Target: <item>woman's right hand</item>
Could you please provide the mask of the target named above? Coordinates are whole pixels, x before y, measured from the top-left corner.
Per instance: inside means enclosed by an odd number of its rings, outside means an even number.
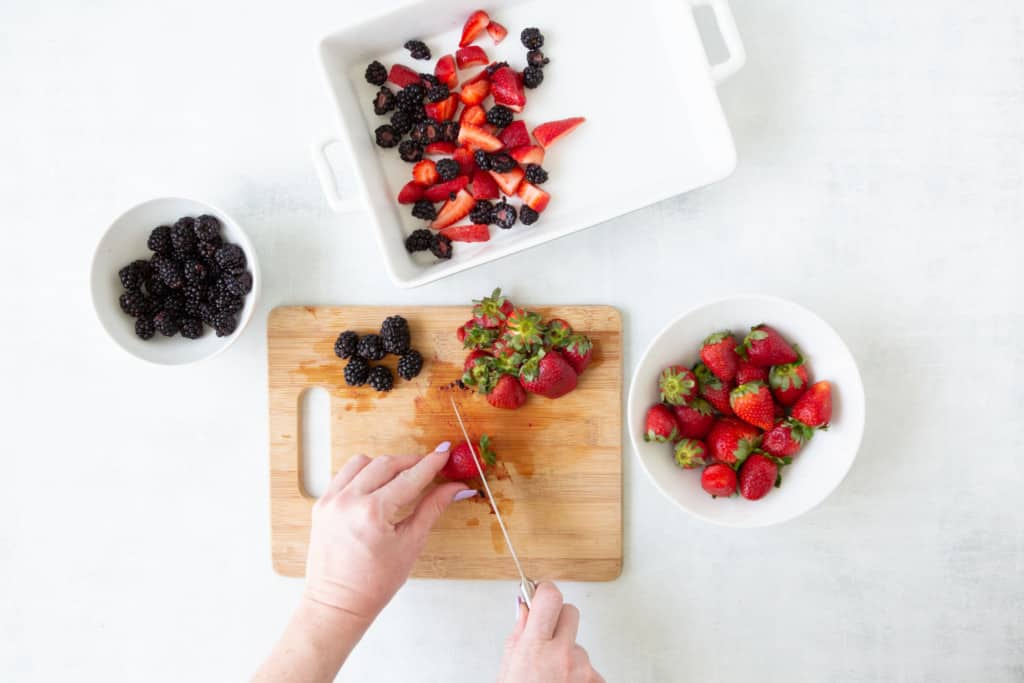
[[[532,600],[532,608],[527,610],[524,604],[520,603],[516,627],[506,642],[499,683],[603,683],[604,679],[592,668],[586,651],[575,642],[581,614],[573,604],[563,604],[563,596],[554,584],[546,582],[539,585]]]

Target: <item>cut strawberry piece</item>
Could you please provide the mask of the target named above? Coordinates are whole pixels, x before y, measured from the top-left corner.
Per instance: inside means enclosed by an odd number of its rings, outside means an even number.
[[[547,205],[550,199],[550,195],[540,188],[528,182],[523,181],[519,186],[517,193],[524,203],[526,205],[538,212],[542,212]]]
[[[423,84],[417,72],[401,64],[396,64],[391,67],[387,80],[402,88],[412,84]]]
[[[508,32],[506,28],[497,22],[492,21],[487,25],[486,29],[493,41],[495,45],[500,44],[505,38]]]
[[[524,176],[524,171],[518,166],[507,172],[503,173],[499,173],[495,171],[489,171],[489,173],[497,184],[503,193],[509,196],[512,196],[522,181]]]
[[[473,153],[469,148],[459,147],[453,152],[452,157],[460,166],[460,174],[471,178],[477,169]]]
[[[524,166],[528,164],[542,164],[544,159],[545,153],[542,147],[534,145],[523,145],[525,146],[516,147],[510,150],[510,155],[520,164]]]
[[[457,192],[456,197],[445,202],[440,211],[437,217],[431,224],[432,228],[439,229],[447,227],[467,216],[474,206],[475,201],[471,195],[463,189]]]
[[[499,137],[506,148],[510,149],[521,146],[530,145],[531,141],[525,122],[521,120],[516,120],[504,128]]]
[[[482,128],[467,124],[460,127],[458,139],[459,143],[464,145],[471,146],[490,152],[496,151],[502,149],[502,144],[499,139]]]
[[[482,79],[463,86],[459,96],[462,102],[468,106],[480,104],[486,98],[490,91],[491,85],[487,79]]]
[[[438,182],[440,177],[436,169],[435,163],[431,160],[423,160],[416,163],[412,171],[413,181],[423,186],[431,186]]]
[[[469,125],[480,126],[486,123],[486,112],[481,106],[475,105],[464,107],[459,120],[460,125]]]
[[[454,242],[482,242],[489,241],[490,237],[490,233],[489,226],[485,224],[469,224],[471,225],[450,226],[442,229],[439,233]]]
[[[474,172],[470,186],[470,192],[475,199],[497,199],[499,196],[499,189],[495,181],[489,173],[479,169]]]
[[[482,10],[477,10],[470,15],[465,24],[463,30],[459,45],[463,47],[470,45],[487,27],[490,22],[489,15]]]
[[[546,149],[557,140],[563,137],[571,132],[586,120],[582,117],[574,117],[561,120],[553,121],[539,125],[533,131],[533,135],[539,144]]]
[[[422,198],[432,202],[445,201],[449,199],[451,194],[457,193],[467,186],[470,178],[466,176],[459,176],[452,180],[438,184],[428,188],[422,193]]]
[[[409,181],[400,191],[397,199],[400,204],[411,204],[424,197],[424,188],[416,183],[415,181]]]
[[[489,58],[485,52],[481,47],[474,45],[461,48],[456,52],[456,62],[459,69],[464,69],[469,67],[489,63]]]
[[[516,112],[521,112],[526,103],[526,99],[520,75],[507,65],[498,69],[492,76],[491,91],[496,103],[501,104]]]
[[[445,141],[438,141],[440,142],[429,143],[424,149],[424,153],[430,155],[443,155],[447,156],[453,154],[456,150],[454,143]]]
[[[428,117],[438,121],[446,121],[452,119],[457,111],[459,100],[456,95],[451,95],[440,102],[428,102],[424,105],[424,109]]]
[[[434,72],[435,77],[442,83],[450,88],[454,88],[458,83],[458,75],[456,69],[456,65],[453,56],[449,54],[441,57],[436,64]]]

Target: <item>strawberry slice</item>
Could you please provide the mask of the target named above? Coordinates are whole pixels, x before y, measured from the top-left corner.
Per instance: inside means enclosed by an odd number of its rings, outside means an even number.
[[[416,183],[415,181],[409,181],[400,191],[397,198],[400,204],[411,204],[422,198],[424,194],[424,188]]]
[[[452,119],[457,111],[459,100],[456,95],[451,95],[440,102],[428,102],[424,104],[424,109],[428,117],[438,121],[446,121]]]
[[[486,123],[486,113],[482,106],[476,105],[464,107],[459,120],[460,125],[471,125],[480,126]]]
[[[538,212],[542,212],[547,206],[551,196],[545,191],[538,187],[528,182],[524,181],[519,185],[517,193],[520,198],[526,205]]]
[[[391,67],[387,80],[403,88],[412,84],[423,84],[417,72],[401,64],[396,64]]]
[[[456,65],[453,56],[449,54],[441,57],[436,64],[434,72],[435,77],[442,83],[450,88],[454,88],[458,83],[458,76],[456,70]]]
[[[432,202],[436,202],[448,200],[451,194],[457,193],[467,186],[470,177],[464,176],[459,176],[452,180],[432,186],[423,191],[422,198]]]
[[[450,226],[442,229],[439,233],[454,242],[485,242],[490,240],[490,233],[489,226],[485,224],[469,224],[471,225]]]
[[[498,138],[479,127],[467,124],[460,127],[458,142],[463,145],[475,147],[490,152],[496,151],[502,149],[502,143]]]
[[[504,128],[499,137],[506,148],[510,149],[521,146],[530,145],[531,141],[525,122],[521,120],[516,120]]]
[[[486,28],[490,24],[490,19],[488,14],[482,10],[477,10],[470,15],[465,24],[463,30],[459,45],[463,47],[470,45]]]
[[[500,44],[505,38],[508,32],[506,28],[497,22],[492,21],[487,25],[486,29],[493,41],[495,45]]]
[[[477,169],[472,150],[464,147],[459,147],[453,152],[452,157],[460,166],[460,174],[471,178]]]
[[[551,146],[554,142],[568,134],[574,130],[586,120],[582,117],[574,117],[540,124],[533,131],[533,136],[542,147],[546,149]]]
[[[504,66],[495,71],[491,78],[491,92],[497,104],[501,104],[516,112],[521,112],[526,103],[526,99],[520,75],[508,66]]]
[[[526,145],[512,148],[509,153],[518,163],[524,166],[531,163],[539,165],[543,163],[545,153],[542,147],[534,145]]]
[[[486,98],[490,91],[491,83],[485,79],[481,79],[463,86],[459,96],[463,104],[468,106],[475,105],[479,105]]]
[[[431,224],[432,228],[439,229],[447,227],[467,216],[474,206],[475,201],[471,195],[463,189],[458,191],[454,199],[449,199],[442,207],[437,217]]]
[[[497,199],[499,196],[499,189],[495,181],[489,173],[478,169],[473,175],[469,189],[474,199]]]
[[[454,143],[446,141],[438,141],[427,145],[424,149],[424,153],[430,155],[443,155],[447,156],[453,154],[456,149]]]
[[[489,59],[484,50],[480,47],[472,44],[471,46],[460,48],[455,55],[457,67],[463,69],[474,66],[488,63]]]
[[[431,160],[423,160],[416,163],[412,171],[413,180],[418,184],[424,186],[431,186],[438,182],[440,177],[436,169],[435,163]]]
[[[497,184],[503,193],[509,196],[512,196],[522,181],[524,176],[524,171],[518,166],[505,173],[499,173],[495,171],[489,171],[489,173]]]

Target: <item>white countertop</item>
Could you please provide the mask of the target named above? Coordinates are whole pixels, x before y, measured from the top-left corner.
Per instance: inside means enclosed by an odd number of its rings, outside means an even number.
[[[702,300],[740,291],[772,292],[807,305],[835,325],[859,360],[869,401],[864,447],[845,483],[818,509],[778,528],[726,531],[683,516],[655,492],[625,446],[625,569],[616,583],[562,585],[583,612],[581,640],[609,681],[1018,681],[1024,679],[1024,479],[1020,411],[1024,398],[1024,39],[1024,7],[1012,0],[922,3],[736,0],[733,8],[749,54],[747,66],[719,90],[739,149],[739,168],[728,180],[537,249],[417,290],[399,292],[387,279],[358,214],[340,218],[326,209],[309,160],[306,145],[333,124],[313,57],[318,36],[356,17],[344,2],[293,3],[272,10],[250,2],[13,2],[0,3],[0,144],[3,469],[0,473],[0,679],[14,681],[241,680],[254,670],[285,622],[302,584],[273,575],[269,559],[264,331],[266,311],[281,303],[461,304],[498,284],[525,302],[610,303],[623,309],[628,373],[646,342],[675,314]],[[212,362],[175,370],[144,366],[112,346],[94,319],[86,281],[92,249],[110,219],[141,199],[170,193],[210,198],[248,228],[262,260],[265,290],[253,325],[235,347]],[[341,681],[492,680],[513,613],[515,586],[508,583],[413,581],[402,591],[357,649]],[[636,135],[665,114],[638,112]],[[628,68],[648,68],[641,55],[623,55]]]

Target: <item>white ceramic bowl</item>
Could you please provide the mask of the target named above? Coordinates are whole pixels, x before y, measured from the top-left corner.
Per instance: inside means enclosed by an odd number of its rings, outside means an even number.
[[[247,236],[235,221],[221,209],[206,203],[186,198],[166,197],[147,201],[128,210],[111,224],[97,246],[92,265],[91,282],[93,304],[102,326],[119,346],[138,358],[160,365],[180,365],[211,358],[228,348],[244,331],[253,313],[260,287],[260,273],[255,251]],[[168,338],[158,334],[148,341],[141,340],[134,333],[135,319],[123,313],[119,304],[119,297],[123,290],[119,281],[118,270],[135,259],[147,259],[152,255],[147,246],[148,235],[156,226],[173,224],[181,216],[198,216],[203,214],[213,215],[221,221],[223,239],[239,246],[244,250],[253,279],[253,289],[247,296],[234,333],[226,337],[218,337],[208,326],[200,339],[192,340],[177,336]]]
[[[792,302],[768,296],[743,296],[706,303],[683,314],[656,336],[642,356],[634,372],[628,400],[628,420],[631,440],[639,461],[658,490],[684,510],[708,522],[733,527],[759,527],[787,521],[815,507],[836,488],[848,472],[859,449],[865,422],[865,398],[861,378],[854,358],[837,333],[817,315]],[[657,381],[660,371],[675,362],[690,366],[699,360],[699,349],[703,338],[716,331],[729,328],[740,341],[751,326],[764,322],[773,326],[790,342],[798,345],[808,360],[812,381],[828,380],[832,383],[833,411],[831,427],[815,436],[783,471],[783,484],[759,501],[749,501],[739,496],[714,499],[700,486],[700,469],[684,470],[674,464],[669,444],[644,442],[643,431],[647,409],[659,400]]]

